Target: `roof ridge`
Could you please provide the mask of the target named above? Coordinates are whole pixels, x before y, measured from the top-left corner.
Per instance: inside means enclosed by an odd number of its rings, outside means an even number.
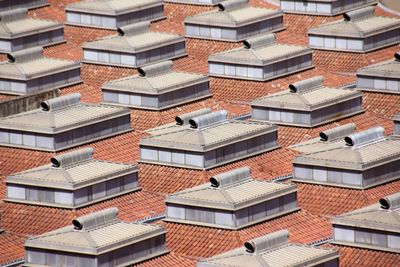
[[[226,192],[224,187],[221,187],[220,190],[221,193],[230,204],[235,204],[235,202],[227,192]]]
[[[89,244],[94,247],[98,247],[98,245],[95,241],[89,234],[89,233],[85,231],[81,231],[81,232],[86,239]]]

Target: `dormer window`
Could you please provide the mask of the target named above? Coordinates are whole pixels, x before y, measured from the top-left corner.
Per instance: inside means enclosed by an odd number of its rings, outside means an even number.
[[[187,37],[235,42],[242,41],[248,38],[266,33],[279,31],[283,29],[283,15],[281,11],[263,8],[251,7],[248,4],[248,0],[227,0],[218,4],[218,10],[211,11],[186,18],[184,22],[185,26],[185,36]]]
[[[123,26],[143,21],[152,21],[164,18],[163,11],[163,0],[143,0],[139,1],[115,0],[85,0],[76,3],[68,4],[65,10],[67,19],[66,24],[73,25],[109,29],[116,29]]]
[[[105,103],[116,104],[134,108],[154,110],[161,110],[205,98],[211,96],[209,89],[209,78],[205,75],[183,72],[172,71],[172,61],[167,61],[143,67],[138,69],[140,74],[107,82],[102,86],[103,100]]]
[[[41,103],[42,108],[16,114],[0,119],[0,145],[5,146],[17,147],[36,150],[51,151],[58,151],[84,144],[126,132],[131,131],[130,116],[130,109],[107,105],[99,104],[80,103],[80,93],[76,93],[51,99]]]
[[[250,170],[247,166],[239,169],[213,176],[208,183],[178,192],[166,197],[167,210],[166,221],[226,229],[239,229],[264,221],[268,220],[299,210],[297,203],[297,191],[294,185],[255,180],[250,177]]]
[[[242,159],[265,152],[272,150],[278,147],[277,138],[277,127],[261,122],[231,120],[227,118],[227,111],[221,109],[220,111],[199,115],[191,113],[190,117],[182,116],[177,116],[177,125],[167,125],[148,131],[153,135],[140,140],[140,162],[204,170]]]
[[[43,56],[43,47],[35,47],[8,54],[8,61],[0,62],[0,92],[4,94],[23,95],[45,90],[49,89],[60,88],[76,84],[81,82],[80,73],[80,63],[74,61],[51,58]]]
[[[314,28],[309,29],[308,33],[309,39],[309,46],[314,49],[330,50],[337,51],[363,53],[372,51],[384,47],[396,44],[400,42],[400,20],[396,18],[377,16],[374,15],[374,7],[368,7],[343,14],[343,20],[336,21],[324,24]]]
[[[260,81],[266,81],[312,68],[312,50],[306,47],[282,44],[275,43],[275,34],[268,34],[248,39],[243,41],[244,47],[226,51],[211,55],[208,60],[210,76]]]
[[[397,115],[394,115],[393,119],[394,125],[394,135],[400,136],[400,114],[395,114]]]
[[[37,46],[45,46],[57,44],[64,41],[64,31],[63,24],[55,21],[39,19],[35,19],[28,16],[27,9],[21,8],[0,12],[0,52],[12,52]],[[0,5],[4,4],[5,1],[1,1]]]
[[[111,35],[95,41],[83,43],[84,61],[89,63],[137,68],[150,63],[154,63],[170,59],[181,57],[186,55],[185,44],[185,39],[178,35],[169,33],[155,32],[150,31],[150,22],[142,22],[118,28],[118,35]]]
[[[362,68],[357,71],[357,89],[363,91],[370,91],[374,92],[385,93],[400,94],[400,52],[396,52],[393,60],[390,60],[368,66]]]
[[[138,169],[133,165],[97,160],[93,158],[93,148],[86,148],[57,156],[51,159],[51,164],[27,170],[7,176],[6,180],[7,186],[7,201],[29,204],[68,208],[77,208],[91,204],[123,194],[139,190],[138,183]]]
[[[332,16],[347,12],[374,4],[378,1],[374,0],[354,0],[350,1],[334,0],[280,0],[280,7],[285,13],[304,14],[324,16]]]
[[[380,199],[379,203],[359,209],[350,212],[333,218],[332,224],[333,226],[333,241],[330,243],[347,246],[351,246],[396,253],[400,253],[400,224],[399,220],[400,212],[400,193],[396,193]]]
[[[362,112],[362,93],[346,89],[336,89],[323,86],[323,78],[321,75],[292,84],[290,84],[288,90],[268,95],[252,101],[252,118],[256,120],[261,120],[282,125],[306,127],[314,127],[344,118],[349,117]]]
[[[242,247],[219,254],[206,259],[199,260],[197,267],[216,267],[233,266],[237,267],[258,266],[284,266],[288,267],[303,266],[320,266],[339,267],[339,252],[333,249],[325,249],[318,247],[306,245],[295,244],[288,241],[289,232],[285,229],[268,234],[245,242],[243,247]]]
[[[336,148],[329,148],[311,153],[300,155],[294,158],[293,164],[294,168],[294,181],[305,183],[324,184],[334,186],[358,189],[364,189],[398,179],[400,176],[400,139],[393,137],[385,137],[383,127],[376,127],[360,132],[348,135],[344,139],[345,144]]]
[[[117,218],[118,208],[110,208],[79,217],[73,220],[71,225],[33,237],[29,237],[25,242],[25,248],[26,254],[24,266],[67,266],[85,267],[106,266],[129,266],[168,253],[165,244],[165,239],[166,231],[162,226],[122,221]]]
[[[356,129],[356,125],[353,123],[349,123],[344,125],[342,125],[319,133],[319,137],[303,142],[291,146],[289,147],[293,149],[302,153],[310,153],[342,147],[345,145],[344,137],[354,133]]]

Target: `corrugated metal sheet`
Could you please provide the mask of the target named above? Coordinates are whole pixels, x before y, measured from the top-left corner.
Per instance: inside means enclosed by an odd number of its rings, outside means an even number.
[[[161,0],[143,0],[139,1],[125,0],[94,0],[96,1],[90,0],[92,1],[81,1],[77,3],[71,4],[66,7],[66,10],[83,11],[96,13],[97,12],[106,13],[110,14],[123,13],[123,11],[131,11],[140,10],[150,6],[158,5],[162,5],[163,1]]]

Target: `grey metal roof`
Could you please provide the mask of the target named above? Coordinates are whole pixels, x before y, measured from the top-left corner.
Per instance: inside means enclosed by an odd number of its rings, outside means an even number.
[[[50,58],[43,56],[43,47],[33,47],[35,48],[30,48],[7,54],[9,59],[10,60],[6,61],[0,62],[0,78],[7,79],[21,80],[24,81],[64,71],[80,68],[80,63],[75,61],[60,59]]]
[[[361,38],[367,37],[373,35],[383,32],[387,32],[391,30],[400,28],[400,19],[388,17],[378,16],[374,16],[374,6],[368,7],[349,12],[344,14],[344,19],[320,25],[314,28],[310,28],[308,31],[308,34],[324,35],[339,36]]]
[[[129,164],[118,163],[95,159],[92,157],[93,153],[93,148],[86,148],[77,151],[66,153],[52,159],[52,163],[9,175],[5,178],[7,183],[38,186],[41,187],[56,188],[68,190],[74,190],[83,187],[119,177],[131,173],[138,172],[137,167]],[[57,162],[62,162],[64,159],[64,163],[58,166]]]
[[[178,204],[198,207],[228,210],[233,211],[257,204],[280,196],[289,194],[297,191],[295,185],[285,184],[273,182],[257,180],[252,179],[250,175],[250,169],[246,167],[238,169],[211,177],[210,182],[166,196],[166,204]]]
[[[275,43],[275,34],[267,34],[265,35],[259,36],[245,40],[243,48],[237,48],[210,55],[208,61],[238,64],[262,66],[279,61],[285,60],[303,55],[312,53],[311,49],[306,47],[294,45],[282,44]]]
[[[336,89],[323,86],[323,76],[317,76],[312,78],[308,79],[289,85],[289,90],[283,91],[265,96],[254,100],[251,104],[253,106],[267,107],[271,108],[295,110],[307,111],[311,111],[325,107],[334,105],[348,100],[362,97],[363,93],[347,89]]]
[[[387,137],[383,136],[383,127],[377,127],[348,136],[345,138],[346,144],[340,147],[328,149],[311,153],[300,155],[295,157],[293,162],[299,164],[345,169],[356,170],[361,171],[388,163],[400,159],[400,139],[391,136]],[[349,144],[354,142],[354,145]]]
[[[192,16],[185,17],[184,24],[197,24],[210,26],[214,26],[234,28],[242,26],[272,18],[282,16],[283,12],[280,10],[276,10],[264,8],[254,7],[248,6],[248,0],[227,0],[229,1],[224,1],[218,4],[218,10],[214,10],[209,12],[202,13]]]
[[[244,140],[271,132],[277,131],[277,126],[268,124],[263,122],[248,121],[230,120],[226,118],[226,111],[219,111],[225,114],[221,114],[218,121],[207,124],[203,127],[193,128],[193,126],[184,125],[179,127],[174,127],[175,129],[168,128],[164,132],[161,130],[149,137],[144,138],[140,140],[140,145],[158,147],[163,147],[171,149],[176,149],[202,152],[218,148],[218,147]],[[193,119],[203,116],[207,116],[215,113],[207,114],[192,118]]]
[[[214,6],[223,1],[225,0],[214,0],[208,1],[211,3],[204,2],[206,1],[198,0],[164,0],[164,2],[171,3],[177,3],[188,4],[197,5],[210,6]]]
[[[208,76],[200,74],[174,71],[172,69],[172,61],[165,61],[165,62],[149,65],[145,67],[139,68],[139,74],[107,82],[103,84],[102,89],[106,89],[118,91],[123,91],[135,93],[139,93],[157,95],[168,92],[177,90],[186,87],[191,86],[209,81]]]
[[[214,266],[235,267],[243,267],[247,266],[258,267],[264,267],[266,266],[273,267],[315,266],[339,258],[339,253],[333,249],[328,249],[304,245],[289,243],[288,240],[288,230],[281,230],[276,232],[250,240],[244,244],[244,246],[215,256],[199,261],[197,265],[199,267],[210,267]]]
[[[12,39],[21,37],[33,34],[37,34],[42,32],[46,32],[52,30],[63,28],[63,24],[56,21],[49,20],[37,19],[32,18],[27,15],[28,10],[23,8],[0,12],[0,39]]]
[[[81,12],[94,14],[109,15],[118,15],[132,12],[142,10],[144,9],[163,5],[163,0],[142,0],[138,1],[132,0],[87,0],[85,1],[81,1],[76,3],[68,4],[65,9],[67,11]]]
[[[320,137],[316,138],[290,146],[293,149],[302,153],[311,153],[343,147],[345,144],[344,137],[355,132],[356,125],[353,123],[349,123],[320,133]]]
[[[357,70],[357,75],[361,75],[377,77],[390,78],[400,79],[400,52],[397,52],[394,57],[394,59],[382,62],[364,67]]]
[[[118,248],[122,246],[126,246],[132,244],[157,236],[165,234],[166,232],[163,227],[154,224],[150,224],[127,222],[122,221],[117,218],[118,208],[109,208],[80,217],[73,220],[73,225],[68,226],[37,236],[28,238],[25,242],[25,247],[69,252],[82,254],[95,255],[99,255]],[[164,249],[164,254],[168,251]]]
[[[42,102],[42,109],[36,109],[0,119],[0,129],[6,129],[40,133],[53,134],[66,131],[88,125],[105,120],[120,117],[124,115],[130,114],[130,109],[103,104],[81,103],[80,100],[80,93],[63,96]]]
[[[344,225],[353,227],[358,228],[387,231],[396,233],[400,233],[400,193],[395,193],[395,194],[387,196],[381,199],[378,203],[359,209],[337,216],[333,218],[332,223],[336,225]],[[400,252],[400,248],[398,251]]]
[[[174,34],[162,32],[154,32],[150,31],[150,22],[141,22],[125,26],[118,29],[119,34],[109,36],[93,41],[84,43],[82,47],[85,49],[91,49],[113,51],[123,52],[132,54],[153,49],[167,45],[185,41],[184,37]]]

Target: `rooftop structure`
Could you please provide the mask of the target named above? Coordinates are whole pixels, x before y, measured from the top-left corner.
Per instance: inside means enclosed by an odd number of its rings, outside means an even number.
[[[365,248],[375,250],[379,250],[397,253],[400,253],[400,193],[396,193],[380,199],[379,204],[374,204],[370,206],[355,210],[351,212],[335,217],[332,222],[334,235],[332,243],[341,245]]]
[[[37,46],[45,46],[57,44],[64,41],[64,31],[63,24],[55,21],[30,18],[27,13],[29,10],[22,8],[0,12],[0,52],[11,52]],[[0,2],[0,5],[4,2]]]
[[[374,15],[374,7],[368,7],[353,11],[343,14],[343,20],[336,21],[324,24],[308,30],[309,42],[309,46],[314,49],[318,49],[338,51],[342,51],[362,53],[369,52],[384,47],[396,44],[400,42],[400,19]]]
[[[362,91],[371,91],[375,92],[384,93],[400,94],[400,53],[398,52],[394,54],[394,59],[367,66],[362,68],[357,71],[357,88]]]
[[[116,29],[123,26],[143,21],[152,21],[164,18],[163,11],[163,0],[143,0],[139,1],[123,0],[85,0],[75,3],[69,4],[65,9],[67,17],[66,24],[80,26],[101,28],[110,29]]]
[[[40,205],[67,208],[76,208],[91,204],[123,194],[134,191],[139,190],[138,183],[138,171],[137,167],[127,164],[117,163],[106,161],[97,160],[93,158],[93,148],[87,148],[57,156],[51,159],[51,164],[45,165],[10,175],[6,177],[7,193],[6,201],[18,202],[28,204]]]
[[[260,36],[251,38],[243,41],[244,47],[230,50],[210,55],[208,60],[209,68],[209,72],[211,76],[251,80],[264,81],[273,79],[309,69],[313,67],[312,62],[312,50],[306,47],[294,45],[281,44],[275,43],[275,34],[267,34]]]
[[[225,0],[164,0],[164,2],[171,3],[175,3],[188,4],[195,5],[210,6],[214,6],[224,1]]]
[[[8,61],[0,62],[0,93],[16,95],[25,95],[49,89],[66,87],[74,84],[81,83],[80,70],[80,63],[75,61],[51,58],[43,56],[43,47],[34,47],[11,53],[8,54]]]
[[[0,3],[0,11],[11,10],[13,9],[24,8],[32,9],[41,7],[49,5],[48,0],[1,0]]]
[[[297,203],[296,187],[293,185],[256,180],[251,179],[250,168],[245,167],[210,177],[210,183],[204,184],[169,195],[166,199],[167,210],[166,221],[226,229],[232,229],[236,230],[299,210]]]
[[[385,137],[383,127],[376,127],[364,131],[348,135],[344,139],[346,144],[340,147],[334,148],[328,148],[324,150],[301,155],[295,157],[293,162],[294,170],[294,181],[308,183],[320,184],[359,189],[364,189],[389,182],[400,178],[400,139],[393,137]]]
[[[282,10],[286,13],[303,14],[323,16],[332,16],[347,12],[364,7],[377,3],[377,0],[354,0],[350,1],[332,0],[314,0],[310,1],[302,0],[280,0],[280,6]]]
[[[324,77],[317,76],[312,78],[300,81],[289,85],[289,89],[287,90],[265,96],[252,101],[252,119],[261,120],[282,125],[298,126],[303,127],[313,127],[335,121],[344,118],[349,117],[362,112],[362,93],[347,89],[337,89],[325,87],[323,84]]]
[[[84,58],[84,62],[99,64],[137,68],[149,64],[180,57],[186,55],[185,44],[185,39],[179,35],[168,33],[150,31],[150,22],[142,22],[118,28],[118,35],[111,35],[95,41],[83,43]]]
[[[150,163],[196,169],[208,169],[272,150],[278,147],[277,138],[277,127],[266,123],[260,122],[233,120],[227,119],[227,111],[222,110],[215,112],[201,115],[193,114],[189,114],[190,117],[185,116],[184,120],[180,122],[178,116],[178,126],[167,125],[164,129],[160,128],[153,132],[152,136],[144,138],[140,140],[140,162]]]
[[[356,129],[355,123],[347,123],[349,124],[342,125],[319,133],[319,137],[303,142],[291,146],[289,147],[293,149],[302,153],[311,153],[343,147],[345,144],[344,138],[349,135],[354,133]]]
[[[394,115],[393,119],[394,123],[394,135],[400,135],[400,114],[395,114],[397,115]]]
[[[202,13],[192,16],[186,17],[184,21],[185,27],[185,36],[187,37],[235,42],[242,41],[248,38],[256,36],[264,33],[280,31],[284,28],[283,21],[283,15],[281,11],[264,8],[252,7],[248,5],[248,0],[227,0],[218,4],[218,10]]]
[[[132,130],[130,122],[130,109],[107,105],[99,104],[80,103],[80,93],[76,93],[51,99],[41,103],[42,108],[20,113],[0,119],[0,145],[37,150],[50,151],[58,151],[94,141],[119,134]]]
[[[312,246],[289,243],[288,238],[289,234],[288,230],[281,230],[245,242],[243,247],[238,248],[212,257],[198,262],[197,267],[212,267],[233,266],[242,267],[249,266],[260,267],[265,266],[276,267],[285,266],[289,267],[302,266],[328,266],[335,267],[339,266],[339,253],[333,249],[324,249]]]
[[[120,105],[135,108],[154,110],[161,110],[205,98],[211,96],[209,88],[209,79],[206,75],[184,72],[172,71],[172,61],[163,62],[139,68],[139,74],[107,82],[102,87],[103,97],[103,101],[107,103]]]
[[[28,238],[25,242],[26,257],[24,266],[59,266],[67,263],[71,265],[80,267],[109,266],[128,266],[149,259],[168,253],[165,244],[165,235],[166,231],[160,226],[140,223],[124,222],[117,218],[118,208],[110,208],[74,219],[71,225],[37,236]]]

